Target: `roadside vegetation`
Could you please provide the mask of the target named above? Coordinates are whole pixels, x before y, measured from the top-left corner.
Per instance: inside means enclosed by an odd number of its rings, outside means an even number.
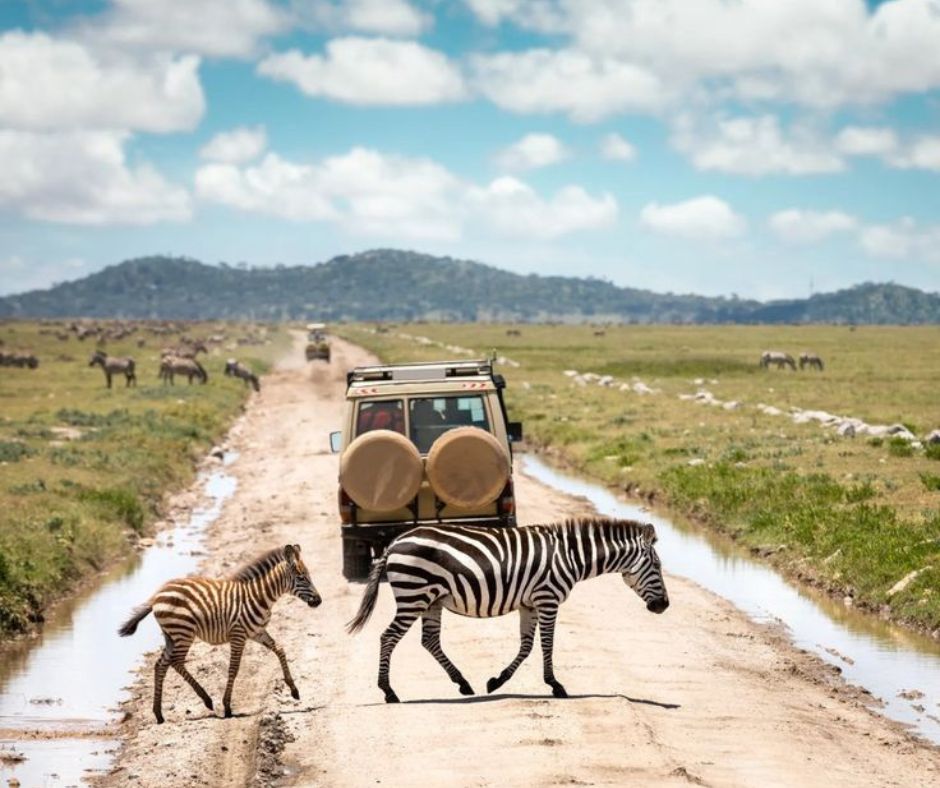
[[[69,321],[38,323],[0,321],[0,350],[27,349],[39,358],[38,369],[0,367],[0,638],[28,630],[41,616],[48,603],[131,550],[139,537],[149,532],[160,513],[165,494],[191,482],[197,462],[223,434],[250,394],[242,381],[222,376],[226,356],[236,355],[259,372],[287,346],[287,332],[248,324],[188,323],[171,333],[154,335],[146,322],[138,322],[135,333],[102,345],[109,354],[133,356],[137,365],[138,387],[126,388],[123,375],[115,376],[113,389],[105,389],[103,371],[89,366],[89,357],[98,345],[94,335],[81,342],[67,327]],[[200,360],[210,376],[207,385],[187,385],[185,378],[177,377],[175,386],[164,385],[157,377],[161,347],[177,344],[183,332],[193,337],[222,336]],[[248,344],[236,347],[238,337]]]
[[[342,327],[347,336],[391,362],[455,355],[454,348],[506,357],[499,369],[508,379],[511,418],[524,420],[528,441],[573,468],[634,495],[649,499],[732,537],[792,574],[870,609],[940,635],[940,447],[916,445],[896,437],[844,437],[818,423],[797,424],[788,416],[791,407],[826,411],[876,424],[902,424],[920,438],[940,426],[940,327],[805,326],[753,327],[624,326],[620,327],[447,324]],[[817,352],[827,365],[824,372],[760,369],[758,359],[764,349]],[[679,397],[705,390],[721,403],[739,403],[731,409]],[[593,374],[584,386],[564,370]],[[771,416],[757,408],[758,403],[778,408],[783,414]],[[613,386],[599,386],[594,376],[614,376]],[[636,393],[638,382],[656,393]]]

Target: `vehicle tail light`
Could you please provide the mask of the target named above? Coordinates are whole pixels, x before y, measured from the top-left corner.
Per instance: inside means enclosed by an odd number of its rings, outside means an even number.
[[[514,488],[511,478],[507,483],[502,492],[497,500],[497,514],[501,516],[515,515],[515,508]]]
[[[343,523],[351,523],[353,519],[353,509],[354,503],[342,487],[339,487],[338,494],[338,504],[341,521]]]

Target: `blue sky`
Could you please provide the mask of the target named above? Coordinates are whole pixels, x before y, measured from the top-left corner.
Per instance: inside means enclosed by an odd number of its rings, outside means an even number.
[[[786,0],[139,0],[7,0],[0,9],[0,294],[82,276],[128,257],[164,253],[253,265],[310,263],[385,245],[479,260],[516,271],[602,277],[619,284],[664,291],[788,298],[869,281],[892,281],[940,291],[940,0]]]

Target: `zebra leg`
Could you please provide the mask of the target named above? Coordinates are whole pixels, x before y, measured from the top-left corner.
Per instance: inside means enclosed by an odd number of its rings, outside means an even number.
[[[558,610],[557,604],[552,606],[538,609],[538,620],[543,658],[543,676],[545,683],[552,687],[554,697],[561,698],[567,697],[567,692],[554,676],[553,663],[553,645],[554,631]]]
[[[404,613],[397,613],[394,619],[383,633],[380,639],[380,658],[378,680],[378,686],[384,692],[386,703],[398,703],[399,699],[391,687],[389,681],[389,670],[391,654],[398,643],[418,617],[418,613],[410,612]]]
[[[153,712],[158,724],[162,724],[165,721],[162,713],[162,693],[165,677],[170,664],[170,659],[167,653],[171,647],[169,639],[167,637],[167,645],[155,665]]]
[[[211,710],[214,708],[212,699],[205,690],[193,676],[188,671],[185,666],[185,660],[191,645],[191,641],[187,643],[177,643],[173,649],[172,653],[169,658],[171,667],[183,678],[196,693],[207,708]]]
[[[105,372],[106,378],[106,385],[108,389],[112,389],[112,376],[110,372],[106,370]]]
[[[296,700],[300,699],[299,692],[294,682],[290,672],[285,652],[273,639],[266,630],[263,630],[255,635],[253,639],[274,653],[278,658],[282,668],[284,678],[291,692],[292,697]]]
[[[532,650],[537,623],[537,619],[532,608],[521,607],[520,612],[520,634],[521,642],[519,652],[513,660],[498,676],[490,678],[487,684],[487,692],[492,693],[510,679]]]
[[[422,617],[422,646],[432,654],[453,682],[457,684],[462,695],[471,695],[475,694],[472,688],[455,666],[444,653],[441,645],[440,638],[442,607],[437,603],[424,613]]]
[[[245,638],[243,634],[237,634],[232,636],[230,643],[230,662],[226,687],[223,699],[224,715],[227,719],[232,716],[231,705],[231,701],[235,680],[239,671],[241,659],[245,644]]]

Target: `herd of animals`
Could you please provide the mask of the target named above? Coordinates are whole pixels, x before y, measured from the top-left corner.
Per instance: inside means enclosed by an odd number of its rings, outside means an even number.
[[[797,367],[796,362],[792,355],[781,351],[775,351],[765,350],[761,355],[759,363],[760,367],[765,368],[772,366],[779,368],[788,367],[795,371]],[[824,367],[823,361],[818,354],[810,352],[802,352],[799,357],[799,369],[802,370],[807,367],[814,368],[819,371],[823,371]]]
[[[124,378],[125,387],[137,386],[137,363],[132,356],[113,356],[101,347],[109,342],[125,340],[133,334],[147,332],[159,336],[173,335],[185,330],[185,325],[166,321],[141,323],[133,322],[109,322],[104,324],[83,322],[70,322],[65,329],[48,326],[40,327],[39,334],[53,334],[59,341],[66,342],[73,336],[80,341],[92,339],[98,346],[89,357],[89,366],[101,368],[107,388],[112,388],[114,378]],[[190,385],[195,381],[204,384],[208,382],[208,373],[198,359],[199,353],[209,354],[211,347],[217,347],[228,341],[229,346],[259,344],[264,340],[260,336],[251,334],[240,336],[231,341],[223,334],[214,334],[202,339],[194,339],[184,335],[176,345],[166,345],[159,352],[158,379],[165,384],[174,385],[176,376],[185,377]],[[0,338],[0,366],[36,369],[41,361],[34,352],[19,350],[4,350]],[[260,379],[247,365],[234,358],[226,360],[224,374],[241,380],[256,391],[260,391]],[[137,338],[137,348],[147,348],[147,338]]]

